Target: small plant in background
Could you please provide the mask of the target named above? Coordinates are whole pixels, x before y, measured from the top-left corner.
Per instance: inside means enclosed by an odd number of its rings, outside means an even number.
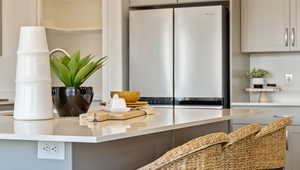
[[[270,74],[267,70],[259,69],[254,68],[252,71],[247,73],[247,77],[250,79],[255,78],[268,78]]]
[[[80,51],[76,51],[71,57],[67,56],[55,57],[50,58],[51,69],[54,74],[63,82],[66,87],[78,87],[82,85],[85,81],[97,71],[103,67],[107,61],[108,57],[103,57],[95,61],[92,60],[96,57],[92,55],[91,55],[81,58],[81,56]]]

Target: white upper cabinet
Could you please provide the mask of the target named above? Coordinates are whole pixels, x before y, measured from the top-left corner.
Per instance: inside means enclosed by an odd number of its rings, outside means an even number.
[[[190,3],[205,2],[213,2],[226,1],[230,1],[228,0],[178,0],[178,3],[182,4],[185,3]]]
[[[242,0],[241,8],[242,16],[241,20],[242,22],[242,52],[246,52],[250,53],[253,52],[283,52],[290,51],[291,30],[290,27],[290,0]],[[293,1],[299,1],[295,0]]]
[[[132,7],[145,6],[160,5],[164,5],[177,4],[177,0],[130,0],[130,6]]]

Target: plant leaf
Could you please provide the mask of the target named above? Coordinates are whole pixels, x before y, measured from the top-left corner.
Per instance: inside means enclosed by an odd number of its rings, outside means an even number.
[[[52,71],[59,79],[61,81],[65,84],[67,84],[67,81],[66,83],[62,75],[58,70],[53,61],[53,59],[51,59],[50,62],[51,69]]]
[[[108,61],[107,57],[102,57],[106,59],[105,60],[101,60],[100,63],[97,64],[90,72],[85,78],[81,80],[80,84],[82,84],[89,78],[97,71],[103,67],[106,63]]]
[[[69,58],[71,57],[65,56],[61,57],[59,59],[60,62],[66,66],[67,66],[71,59]]]
[[[76,52],[72,54],[72,58],[75,58],[78,63],[80,60],[81,53],[79,49],[77,52],[76,50]]]
[[[83,68],[83,67],[89,63],[94,57],[95,56],[89,55],[83,58],[79,61],[79,69]]]
[[[76,57],[72,57],[70,62],[68,64],[68,69],[70,70],[71,82],[72,86],[74,86],[74,79],[76,75],[78,72],[79,68],[79,64]]]
[[[109,57],[105,56],[96,61],[96,64],[98,64],[103,61],[109,59],[107,58]]]
[[[70,70],[67,68],[69,67],[67,67],[59,61],[59,59],[54,58],[53,61],[54,66],[58,69],[57,70],[59,73],[62,79],[62,81],[65,85],[69,87],[72,86],[71,79]]]
[[[78,72],[74,80],[74,84],[77,86],[79,86],[83,83],[81,83],[83,79],[87,78],[86,77],[90,72],[91,71],[93,70],[96,65],[94,62],[92,62],[86,65],[81,69]]]

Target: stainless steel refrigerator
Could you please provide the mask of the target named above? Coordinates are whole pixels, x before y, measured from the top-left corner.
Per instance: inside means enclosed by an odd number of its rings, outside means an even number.
[[[219,108],[224,108],[228,107],[229,99],[229,76],[228,37],[227,10],[222,6],[206,6],[202,7],[189,7],[157,9],[135,10],[130,11],[130,31],[129,84],[130,90],[137,90],[142,92],[142,99],[154,104],[171,105],[188,107]]]

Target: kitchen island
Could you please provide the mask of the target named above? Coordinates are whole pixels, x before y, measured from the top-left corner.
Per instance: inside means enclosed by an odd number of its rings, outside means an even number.
[[[248,116],[258,114],[263,114],[264,111],[252,110],[220,110],[188,109],[156,108],[159,114],[144,116],[124,121],[109,121],[97,123],[80,122],[78,118],[57,118],[52,120],[40,121],[14,121],[11,112],[2,112],[0,118],[0,157],[1,169],[6,170],[22,170],[26,169],[35,170],[81,170],[85,169],[92,170],[132,170],[144,165],[154,160],[167,151],[194,138],[215,132],[230,132],[230,120],[236,117]],[[63,160],[38,159],[38,143],[41,141],[50,141],[59,143],[65,145],[65,155]]]

